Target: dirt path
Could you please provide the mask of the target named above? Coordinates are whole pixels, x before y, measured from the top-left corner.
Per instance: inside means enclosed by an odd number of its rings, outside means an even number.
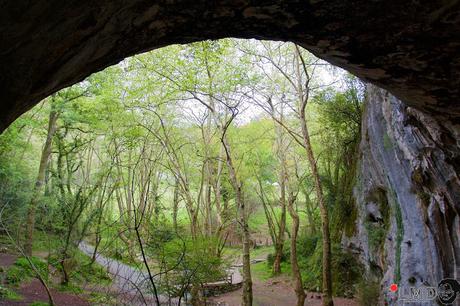
[[[44,302],[48,302],[48,297],[46,291],[38,279],[34,279],[29,282],[22,283],[19,288],[14,290],[23,298],[19,301],[10,301],[0,300],[0,306],[25,306],[37,301]],[[83,298],[74,294],[72,294],[51,289],[54,301],[57,306],[89,306],[90,304]],[[0,253],[0,265],[5,269],[13,265],[18,256],[4,253]]]
[[[279,278],[273,279],[265,283],[256,280],[253,284],[254,306],[279,306],[296,305],[296,297],[289,280],[281,277]],[[217,305],[226,306],[237,306],[241,305],[242,288],[236,291],[227,293],[211,299],[209,300]],[[321,296],[317,293],[307,293],[307,298],[304,305],[313,306],[321,306]],[[339,306],[358,306],[358,304],[355,300],[342,298],[334,298],[334,305]]]
[[[37,279],[33,279],[32,281],[22,284],[18,290],[16,290],[18,294],[22,297],[22,301],[0,301],[0,306],[25,306],[38,301],[48,303],[48,297],[46,292],[41,283]],[[54,289],[50,289],[55,303],[58,306],[90,306],[90,303],[83,298],[79,296],[72,294],[58,291]]]

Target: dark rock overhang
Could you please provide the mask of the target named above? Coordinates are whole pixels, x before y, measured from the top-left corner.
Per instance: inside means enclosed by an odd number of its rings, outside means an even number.
[[[432,1],[370,0],[341,0],[251,1],[247,0],[183,1],[172,0],[156,1],[85,1],[18,0],[3,2],[0,11],[0,90],[2,99],[0,103],[0,131],[4,130],[11,122],[45,97],[131,55],[175,43],[186,43],[206,39],[229,37],[289,40],[300,44],[318,56],[388,90],[410,105],[456,122],[460,116],[460,7],[459,0]]]

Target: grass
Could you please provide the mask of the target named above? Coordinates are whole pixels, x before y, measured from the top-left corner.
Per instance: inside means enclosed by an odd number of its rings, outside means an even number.
[[[250,254],[252,259],[256,259],[266,258],[266,256],[270,253],[274,252],[274,248],[271,246],[266,246],[262,247],[258,247],[254,249],[251,249],[251,254]]]
[[[265,282],[274,277],[272,271],[272,267],[267,264],[267,262],[259,262],[261,263],[252,264],[251,267],[251,272],[254,279]],[[285,262],[281,262],[281,271],[282,271],[281,275],[291,275],[292,273],[291,267],[290,263]]]
[[[79,250],[76,249],[72,251],[73,256],[70,271],[70,283],[65,286],[57,284],[50,284],[52,287],[62,291],[78,294],[82,293],[81,285],[90,283],[100,285],[109,285],[112,281],[104,268],[96,263],[90,264],[91,259]],[[62,270],[57,252],[61,243],[60,239],[55,235],[36,232],[33,249],[34,253],[47,258],[45,259],[33,256],[29,258],[45,280],[49,278],[48,264],[54,266],[60,275]],[[23,257],[19,257],[12,266],[2,272],[2,279],[11,286],[15,286],[36,276],[36,272],[31,268],[28,260]],[[0,285],[0,300],[20,300],[23,298],[12,289]],[[99,301],[101,305],[110,305],[109,298],[101,296],[94,296],[95,301]],[[37,301],[29,305],[41,306],[50,304]]]
[[[107,285],[111,283],[111,279],[103,267],[96,263],[90,264],[90,258],[79,250],[76,249],[72,251],[73,257],[71,263],[69,262],[70,270],[70,280],[72,283],[66,286],[58,286],[57,289],[61,291],[66,291],[76,293],[82,292],[78,285],[83,284],[91,283],[96,284],[103,284]],[[55,267],[61,273],[62,268],[59,262],[58,254],[54,253],[59,249],[62,242],[58,236],[51,234],[46,234],[42,232],[37,232],[34,239],[33,251],[49,254],[47,258],[49,264]],[[40,266],[39,270],[48,277],[47,264],[42,260],[37,257],[38,263],[34,262],[34,266]],[[25,262],[22,267],[26,267]],[[45,273],[44,267],[46,267],[46,273]],[[41,262],[44,266],[39,265]],[[33,276],[30,272],[29,275]]]
[[[253,278],[258,280],[261,281],[266,281],[272,277],[273,277],[271,269],[268,266],[266,262],[262,262],[255,264],[251,265],[251,270]]]
[[[36,273],[34,269],[30,265],[29,261],[23,257],[19,257],[16,261],[6,272],[6,283],[13,285],[19,285],[20,283],[29,279],[32,277],[36,277]],[[41,277],[42,277],[47,281],[49,272],[47,263],[40,258],[36,257],[30,257],[30,260],[38,271]]]
[[[272,246],[265,246],[261,247],[258,247],[254,249],[251,249],[250,252],[251,259],[259,259],[264,258],[270,253],[274,252],[274,250]],[[223,251],[223,256],[226,258],[233,259],[241,255],[242,251],[241,247],[225,247]]]
[[[60,239],[56,235],[50,234],[45,233],[37,230],[34,234],[33,249],[34,252],[50,252],[54,250],[57,250],[60,244]]]
[[[257,232],[263,232],[269,235],[267,226],[267,222],[265,214],[263,209],[261,208],[260,208],[250,215],[248,220],[248,224],[251,230]],[[292,219],[288,213],[286,211],[286,225],[287,229],[291,229]],[[281,208],[279,207],[274,207],[273,209],[277,218],[279,219],[281,214]]]
[[[4,287],[0,285],[0,300],[5,299],[3,300],[18,301],[22,300],[22,296],[19,295],[19,294],[12,290],[6,287]]]
[[[89,295],[88,301],[93,305],[117,305],[117,299],[112,296],[111,296],[108,294],[96,292],[91,292]]]

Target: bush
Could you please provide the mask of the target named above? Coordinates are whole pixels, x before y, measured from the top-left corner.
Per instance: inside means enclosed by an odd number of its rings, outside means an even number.
[[[332,245],[331,271],[333,286],[333,294],[339,296],[352,297],[355,293],[355,285],[360,281],[363,270],[362,266],[357,260],[354,255],[343,251],[338,243]],[[298,240],[304,242],[299,245],[299,265],[301,268],[305,288],[310,291],[318,291],[322,290],[322,240],[316,237],[304,238]],[[304,255],[311,254],[308,256]]]
[[[23,269],[29,276],[36,276],[36,273],[29,262],[30,259],[30,261],[40,274],[40,276],[47,280],[48,276],[48,272],[49,274],[48,266],[47,262],[44,261],[40,258],[32,256],[27,261],[27,258],[23,257],[19,257],[16,261],[14,265],[19,267]]]
[[[354,255],[349,252],[344,252],[336,245],[333,250],[332,267],[333,290],[336,295],[338,295],[352,298],[356,294],[355,285],[360,282],[361,278],[362,278],[363,268]]]
[[[366,306],[370,306],[377,305],[378,303],[380,292],[380,286],[378,282],[374,282],[367,280],[363,279],[358,283],[357,294],[359,305]]]
[[[31,277],[37,277],[35,270],[31,266],[28,260],[24,257],[19,257],[14,264],[8,270],[6,275],[6,279],[7,283],[11,284],[16,285],[20,283],[25,280],[29,279]],[[41,277],[47,280],[49,272],[47,263],[41,259],[36,257],[30,257],[31,262],[37,270]]]
[[[15,301],[23,299],[22,298],[21,296],[12,290],[8,288],[0,286],[0,300],[11,300]]]
[[[105,268],[98,264],[99,263],[94,263],[90,266],[90,258],[83,254],[79,250],[75,255],[75,259],[77,263],[76,271],[79,271],[74,274],[75,279],[81,282],[86,282],[98,284],[111,284],[111,279]]]
[[[297,242],[297,252],[299,257],[303,257],[306,258],[312,256],[317,246],[318,242],[321,239],[317,236],[300,235]]]
[[[82,283],[109,284],[111,283],[111,279],[109,275],[104,268],[97,263],[90,264],[90,258],[77,249],[73,251],[70,258],[65,261],[66,270],[69,274],[70,281],[76,282],[77,284]],[[52,266],[54,266],[61,274],[62,272],[61,260],[59,254],[53,254],[49,256],[48,260]],[[78,293],[79,289],[69,284],[66,286],[59,289],[66,291],[70,291]]]
[[[290,250],[289,246],[283,248],[283,252],[281,258],[281,262],[291,263],[290,262]],[[272,268],[274,263],[275,257],[275,253],[269,253],[267,256],[267,266],[271,268]]]
[[[23,271],[22,269],[18,267],[13,265],[7,270],[6,277],[6,282],[9,284],[16,285],[27,278],[24,274],[23,276]]]

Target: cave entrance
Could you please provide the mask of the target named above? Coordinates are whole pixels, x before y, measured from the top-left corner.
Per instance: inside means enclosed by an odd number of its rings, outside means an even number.
[[[44,98],[60,89],[80,81],[89,75],[134,54],[172,44],[228,37],[251,38],[292,41],[306,48],[316,55],[388,90],[407,103],[431,113],[454,119],[460,114],[460,106],[452,101],[458,101],[460,89],[458,39],[454,34],[459,32],[457,18],[459,11],[458,2],[446,3],[432,2],[428,4],[414,1],[409,5],[396,1],[385,2],[351,1],[273,1],[254,3],[247,1],[223,1],[211,4],[207,1],[154,3],[135,1],[128,3],[103,3],[96,5],[81,3],[71,5],[63,2],[50,4],[43,0],[30,6],[25,2],[7,4],[2,10],[2,53],[0,74],[2,98],[0,120],[0,130],[4,130],[13,120]]]
[[[90,261],[94,267],[101,265],[113,275],[115,289],[122,293],[128,288],[136,292],[133,297],[141,303],[144,296],[150,301],[156,298],[176,302],[178,298],[213,299],[211,295],[238,289],[252,279],[245,268],[254,270],[254,282],[266,285],[268,278],[296,275],[297,287],[318,292],[321,270],[317,267],[323,245],[332,245],[330,286],[336,296],[353,298],[364,267],[341,244],[342,235],[352,236],[356,233],[357,211],[352,194],[357,163],[365,85],[355,77],[321,60],[295,44],[270,41],[224,39],[166,47],[129,58],[51,96],[16,121],[1,137],[2,173],[13,171],[8,165],[18,165],[19,148],[23,148],[21,160],[29,160],[31,169],[38,165],[39,172],[30,202],[23,202],[17,190],[13,206],[7,203],[8,220],[2,220],[6,232],[17,232],[21,219],[26,219],[24,253],[34,254],[34,242],[47,240],[56,245],[48,256],[57,259],[64,285],[76,281],[72,273],[81,273],[83,262]],[[272,299],[276,296],[265,290],[254,289],[254,300]],[[293,301],[297,296],[287,293],[277,300]],[[5,185],[17,186],[11,176],[4,176]],[[143,285],[138,279],[145,269],[148,283]],[[300,271],[315,271],[303,281]],[[29,172],[26,164],[18,177]],[[19,245],[23,239],[19,235],[14,240]],[[323,209],[331,215],[323,216]]]

